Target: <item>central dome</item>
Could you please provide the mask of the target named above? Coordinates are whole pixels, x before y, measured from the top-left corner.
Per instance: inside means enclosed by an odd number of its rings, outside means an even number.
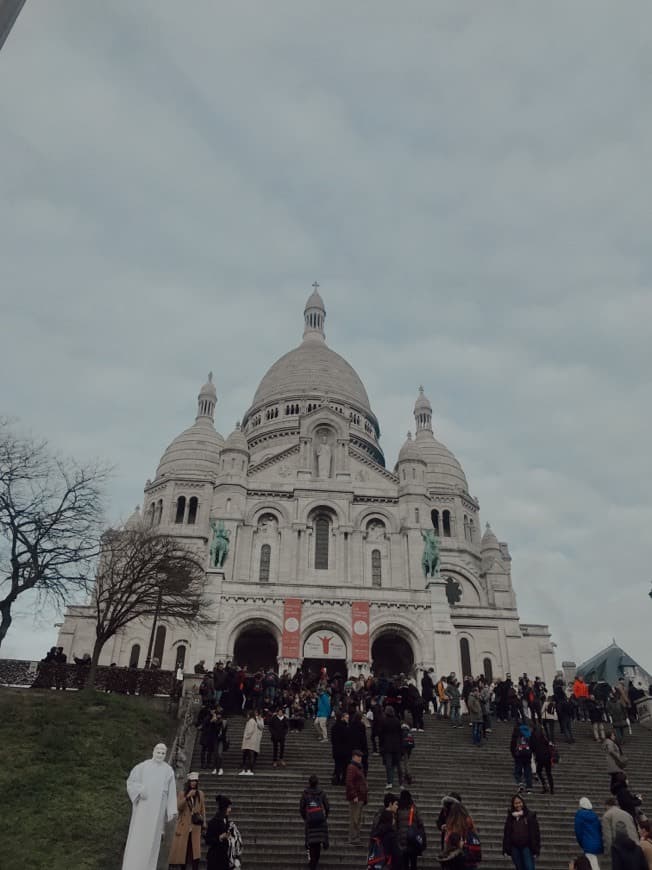
[[[325,343],[314,341],[304,341],[301,345],[285,354],[272,365],[263,378],[255,394],[252,405],[255,407],[291,398],[312,397],[337,399],[355,406],[361,410],[371,412],[369,400],[365,387],[353,367],[341,356],[329,348]]]

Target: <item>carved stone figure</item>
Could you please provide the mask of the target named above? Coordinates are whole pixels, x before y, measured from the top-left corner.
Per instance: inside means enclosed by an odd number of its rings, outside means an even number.
[[[422,566],[425,577],[438,578],[440,575],[440,564],[439,541],[433,530],[420,531],[424,542],[424,550],[422,560]]]
[[[135,766],[130,773],[126,783],[128,795],[132,802],[132,813],[129,831],[123,859],[122,870],[156,870],[162,837],[166,820],[170,821],[178,814],[174,773],[172,768],[165,760],[167,750],[165,744],[156,744],[151,758]]]
[[[223,521],[216,522],[214,519],[210,519],[210,525],[213,532],[213,536],[210,548],[210,565],[213,567],[223,567],[225,561],[228,555],[230,542],[230,532],[226,530]]]
[[[326,435],[322,435],[320,443],[316,453],[317,457],[317,476],[322,479],[330,478],[331,468],[331,449],[327,441]]]
[[[382,541],[385,537],[385,527],[383,523],[377,520],[369,523],[367,527],[367,536],[369,541],[373,542]]]

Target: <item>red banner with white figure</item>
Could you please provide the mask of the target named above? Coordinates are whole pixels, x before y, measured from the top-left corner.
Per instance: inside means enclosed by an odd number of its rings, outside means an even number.
[[[290,598],[284,600],[284,613],[282,643],[282,654],[282,658],[298,659],[300,655],[300,629],[302,605],[302,599]]]
[[[352,604],[352,661],[369,663],[369,602],[365,601],[354,601]]]

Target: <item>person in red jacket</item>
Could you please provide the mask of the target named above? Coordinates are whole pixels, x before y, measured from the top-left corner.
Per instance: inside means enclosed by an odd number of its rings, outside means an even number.
[[[345,781],[346,793],[346,798],[349,803],[350,811],[349,843],[357,846],[360,842],[360,833],[363,817],[363,811],[368,799],[368,786],[362,764],[363,752],[359,749],[354,749],[352,753],[352,759],[347,768]]]
[[[589,688],[582,676],[577,676],[573,685],[573,694],[578,704],[578,714],[581,719],[585,721],[588,719],[587,703],[589,696]]]

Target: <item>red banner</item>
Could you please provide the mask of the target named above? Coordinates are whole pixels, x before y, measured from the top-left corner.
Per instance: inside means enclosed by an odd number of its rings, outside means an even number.
[[[300,629],[302,605],[302,599],[290,598],[284,600],[284,614],[282,644],[282,658],[297,659],[300,657]]]
[[[365,601],[354,601],[352,604],[352,661],[360,663],[369,663],[369,602]]]

